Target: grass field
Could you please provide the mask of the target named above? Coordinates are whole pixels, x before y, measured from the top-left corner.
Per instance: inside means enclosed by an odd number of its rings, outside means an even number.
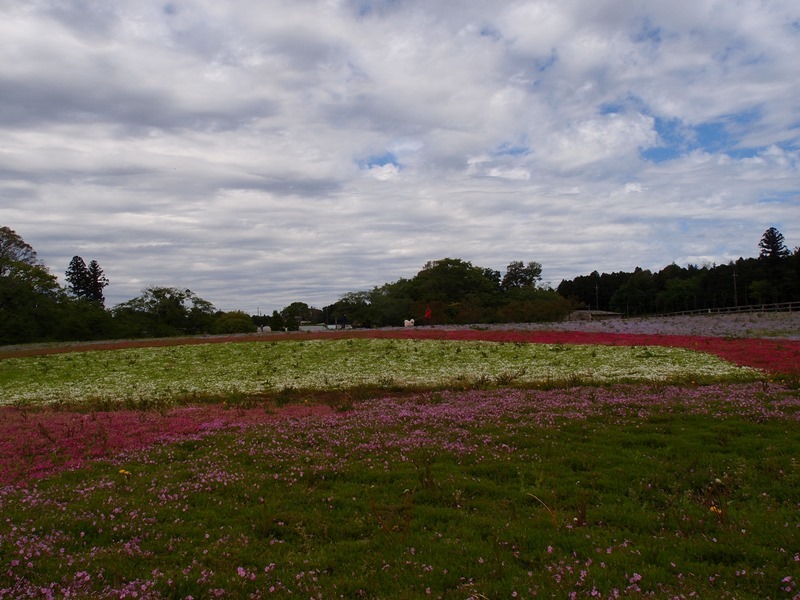
[[[773,382],[767,373],[737,367],[710,355],[677,348],[407,340],[333,340],[329,341],[239,344],[98,352],[0,360],[5,440],[0,509],[0,597],[184,598],[337,597],[399,598],[630,597],[797,598],[800,575],[800,395],[791,376]]]

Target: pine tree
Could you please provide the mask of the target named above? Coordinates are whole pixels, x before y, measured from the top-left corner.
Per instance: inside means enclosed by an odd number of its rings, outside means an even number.
[[[92,260],[89,264],[87,272],[88,280],[87,299],[96,302],[100,304],[104,304],[104,299],[103,290],[109,283],[108,279],[106,278],[102,269],[99,265],[96,260]]]
[[[74,256],[66,272],[66,278],[69,285],[69,291],[76,297],[85,299],[102,305],[104,301],[103,289],[107,286],[109,282],[96,260],[92,260],[87,267],[83,258],[79,256]]]
[[[90,281],[88,268],[83,258],[79,256],[74,256],[70,262],[65,275],[70,293],[79,298],[87,298],[89,293]]]
[[[790,253],[785,244],[784,237],[775,227],[771,227],[765,231],[759,244],[760,253],[759,257],[774,260],[789,256]]]

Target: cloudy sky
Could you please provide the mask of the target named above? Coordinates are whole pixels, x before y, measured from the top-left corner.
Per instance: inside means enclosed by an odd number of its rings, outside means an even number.
[[[491,0],[170,0],[0,0],[0,224],[13,228],[61,280],[72,255],[98,261],[112,282],[106,291],[108,306],[132,298],[149,284],[188,288],[220,309],[271,312],[298,300],[321,308],[344,294],[415,275],[428,260],[450,257],[503,271],[511,260],[539,261],[550,284],[592,272],[722,262],[757,255],[759,238],[770,225],[779,228],[791,249],[800,243],[800,4],[795,0]]]

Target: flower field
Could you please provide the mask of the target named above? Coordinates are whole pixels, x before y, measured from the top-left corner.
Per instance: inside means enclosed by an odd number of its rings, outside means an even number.
[[[25,405],[55,403],[80,404],[93,400],[128,405],[157,400],[168,403],[180,398],[221,398],[235,394],[271,393],[288,389],[309,390],[347,389],[362,386],[393,388],[432,388],[472,385],[476,383],[527,384],[562,382],[600,384],[622,382],[752,380],[760,376],[755,370],[736,366],[708,354],[678,348],[625,346],[504,343],[481,341],[358,339],[345,339],[189,345],[161,348],[136,348],[0,360],[0,397],[3,403]]]
[[[384,332],[382,338],[336,337],[69,353],[0,360],[0,515],[0,598],[78,598],[394,598],[665,597],[796,598],[800,592],[800,464],[800,395],[792,369],[793,343],[771,340],[772,370],[759,357],[764,342],[750,340],[753,349],[733,365],[700,338],[645,345],[642,338],[569,341],[540,332],[432,332]],[[717,348],[730,351],[732,340],[721,340]]]

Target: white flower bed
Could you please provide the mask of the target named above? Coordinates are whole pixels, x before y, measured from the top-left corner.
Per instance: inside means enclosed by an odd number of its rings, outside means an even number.
[[[0,361],[0,404],[17,404],[90,401],[98,399],[120,401],[151,399],[167,400],[194,395],[209,396],[237,393],[252,394],[288,389],[347,389],[363,385],[387,387],[441,387],[479,384],[514,385],[554,382],[601,384],[619,382],[650,382],[673,380],[722,381],[747,381],[760,377],[759,371],[736,366],[708,354],[678,348],[532,344],[459,341],[369,339],[348,339],[194,345],[63,354],[26,358],[12,358]]]

